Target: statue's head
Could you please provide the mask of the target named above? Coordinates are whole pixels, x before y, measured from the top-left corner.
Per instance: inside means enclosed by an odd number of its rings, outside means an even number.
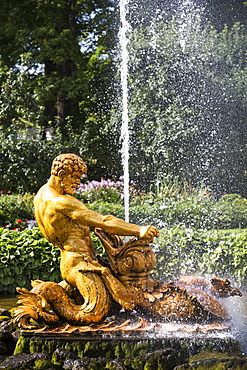
[[[61,185],[64,190],[64,192],[73,195],[75,188],[79,185],[82,175],[87,172],[87,167],[84,161],[78,156],[74,154],[70,153],[61,154],[54,159],[52,163],[51,171],[51,175],[59,177],[61,181]]]

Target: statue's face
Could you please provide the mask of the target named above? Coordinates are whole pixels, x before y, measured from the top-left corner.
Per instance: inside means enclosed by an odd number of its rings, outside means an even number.
[[[81,182],[82,173],[80,172],[73,172],[72,174],[68,174],[62,179],[61,183],[63,190],[64,194],[74,195],[75,190]]]

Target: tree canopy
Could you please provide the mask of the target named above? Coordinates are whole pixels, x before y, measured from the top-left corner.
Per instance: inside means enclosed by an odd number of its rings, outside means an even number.
[[[246,97],[247,98],[246,28],[238,23],[230,28],[226,26],[220,33],[211,24],[201,29],[201,19],[196,17],[183,34],[179,21],[175,20],[165,23],[157,22],[148,27],[136,29],[131,40],[130,99],[131,132],[133,145],[130,151],[132,175],[137,183],[146,182],[148,188],[168,175],[186,180],[194,186],[203,182],[219,194],[226,192],[237,192],[246,193],[247,115]]]
[[[115,46],[116,38],[113,32],[115,21],[114,3],[110,0],[106,1],[58,0],[51,1],[43,0],[25,0],[20,2],[15,0],[1,0],[0,31],[0,51],[2,68],[8,68],[18,73],[22,67],[21,76],[26,75],[25,84],[23,80],[22,86],[26,89],[32,91],[34,104],[42,108],[42,115],[36,112],[40,117],[40,124],[46,126],[57,121],[60,128],[66,126],[66,118],[71,117],[70,123],[75,131],[81,131],[87,118],[97,110],[95,103],[101,101],[101,112],[103,105],[106,112],[106,98],[108,85],[104,83],[104,79],[108,72],[107,67],[110,60],[110,55]],[[8,116],[6,117],[5,125],[11,124]],[[4,77],[2,72],[2,82]]]

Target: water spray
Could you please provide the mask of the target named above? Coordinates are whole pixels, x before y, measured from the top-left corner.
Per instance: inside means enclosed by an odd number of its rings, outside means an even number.
[[[127,47],[128,43],[127,34],[129,26],[126,18],[126,14],[127,10],[128,0],[120,0],[120,14],[121,26],[119,35],[121,50],[121,75],[122,97],[122,126],[121,130],[122,148],[122,161],[124,173],[124,197],[125,217],[125,221],[129,223],[129,139],[128,116],[128,52]]]

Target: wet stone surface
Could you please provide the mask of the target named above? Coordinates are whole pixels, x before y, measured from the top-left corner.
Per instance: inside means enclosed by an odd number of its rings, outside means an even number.
[[[123,338],[120,331],[116,337],[93,335],[77,335],[70,333],[64,336],[57,334],[52,335],[29,332],[20,333],[14,329],[10,321],[5,318],[0,323],[0,370],[84,370],[130,370],[134,369],[141,370],[181,370],[189,369],[193,370],[222,369],[247,369],[247,358],[242,355],[238,341],[229,336],[218,338],[214,337],[210,338],[206,336],[197,336],[194,332],[178,338],[156,338],[149,339],[141,337],[135,339],[131,336]]]

